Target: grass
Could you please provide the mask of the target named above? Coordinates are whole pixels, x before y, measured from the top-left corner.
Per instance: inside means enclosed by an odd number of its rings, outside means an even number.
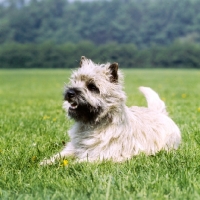
[[[52,166],[45,167],[41,167],[37,164],[45,157],[47,157],[59,151],[63,146],[63,141],[68,141],[67,131],[73,122],[66,119],[64,111],[62,109],[62,95],[64,82],[68,82],[70,71],[64,70],[0,70],[0,166],[0,199],[99,199],[97,200],[106,199],[124,200],[133,199],[156,199],[160,200],[165,199],[200,199],[200,71],[194,70],[159,70],[124,70],[125,78],[125,90],[127,94],[127,105],[133,105],[146,106],[145,98],[139,93],[137,89],[140,85],[149,86],[156,90],[165,101],[170,115],[179,126],[182,133],[182,143],[180,147],[177,151],[168,153],[164,152],[160,152],[155,156],[146,156],[142,154],[133,158],[129,161],[119,164],[115,164],[111,162],[95,163],[97,164],[86,163],[76,164],[69,158],[67,166],[63,166],[63,161]]]

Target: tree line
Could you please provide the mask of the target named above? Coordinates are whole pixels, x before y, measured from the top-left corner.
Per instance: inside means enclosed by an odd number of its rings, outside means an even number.
[[[89,40],[98,45],[110,42],[116,42],[120,44],[127,44],[132,43],[141,48],[149,47],[155,45],[166,45],[170,44],[179,38],[184,39],[191,38],[196,41],[200,42],[200,0],[102,0],[86,2],[69,2],[66,0],[29,0],[29,4],[24,0],[6,0],[7,4],[0,4],[0,44],[9,42],[26,43],[41,43],[49,41],[59,44],[68,43],[66,42],[78,43],[84,40]]]
[[[151,68],[149,67],[160,68],[162,67],[167,68],[200,68],[200,46],[196,44],[184,43],[176,42],[170,45],[166,46],[155,46],[147,49],[139,50],[135,45],[131,44],[124,44],[110,43],[103,45],[97,46],[93,43],[85,41],[78,44],[67,43],[69,44],[56,45],[51,43],[37,44],[26,44],[22,45],[17,43],[8,45],[2,45],[0,48],[0,67],[3,68],[68,68],[74,68],[79,66],[79,60],[81,56],[85,56],[91,59],[96,63],[115,62],[119,63],[120,68]]]
[[[0,3],[0,68],[38,68],[43,67],[47,68],[74,67],[78,61],[79,57],[83,55],[87,56],[97,62],[119,62],[122,67],[185,67],[200,68],[199,50],[200,34],[200,0],[103,0],[87,2],[60,0],[7,0]]]

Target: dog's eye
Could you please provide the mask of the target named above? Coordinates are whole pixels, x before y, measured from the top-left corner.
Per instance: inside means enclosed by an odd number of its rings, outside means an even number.
[[[99,89],[96,87],[97,86],[92,83],[89,83],[87,86],[88,90],[90,90],[90,91],[99,93]]]

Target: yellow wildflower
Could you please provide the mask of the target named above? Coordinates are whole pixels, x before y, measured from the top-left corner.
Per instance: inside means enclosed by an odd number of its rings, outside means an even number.
[[[61,165],[60,163],[60,166],[65,167],[69,166],[68,165],[68,160],[64,159],[62,163]]]
[[[56,121],[56,118],[53,118],[53,121]]]
[[[166,101],[166,99],[164,97],[160,98],[164,101]]]
[[[46,115],[44,115],[43,118],[43,120],[49,119],[50,117]]]
[[[198,107],[197,111],[200,112],[200,107]]]
[[[182,98],[186,98],[186,94],[182,94]]]
[[[64,159],[66,160],[63,160],[63,166],[67,166],[68,164],[68,160]]]
[[[34,162],[37,158],[38,157],[34,156],[31,158],[32,162]]]

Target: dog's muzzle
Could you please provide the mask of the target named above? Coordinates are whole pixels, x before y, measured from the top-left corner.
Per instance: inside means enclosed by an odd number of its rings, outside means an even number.
[[[76,100],[77,94],[79,92],[74,89],[68,89],[65,94],[64,99],[64,100],[68,101],[70,105],[70,109],[74,109],[73,110],[77,108],[78,106],[78,104]]]
[[[81,121],[85,123],[90,123],[94,122],[99,114],[101,113],[102,109],[99,107],[94,107],[91,105],[84,99],[83,94],[82,94],[80,89],[76,88],[67,88],[66,92],[65,90],[64,99],[66,101],[68,101],[69,105],[68,110],[68,114],[69,116],[77,121]]]
[[[76,93],[74,89],[68,89],[66,93],[67,98],[70,99],[74,97],[75,97]]]

